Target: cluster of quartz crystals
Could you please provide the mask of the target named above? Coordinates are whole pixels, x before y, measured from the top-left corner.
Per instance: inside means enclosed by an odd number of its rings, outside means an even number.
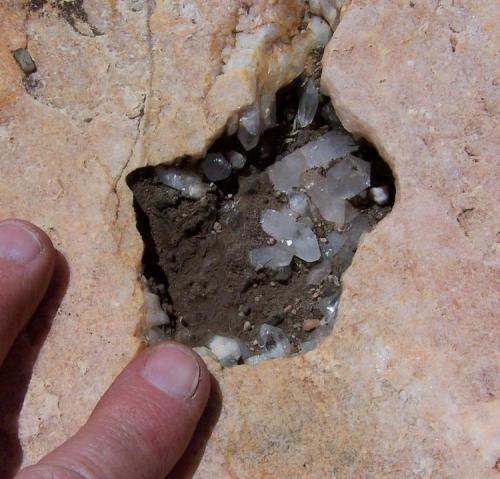
[[[321,137],[296,150],[268,168],[267,172],[275,189],[288,196],[288,205],[280,211],[264,210],[261,215],[261,228],[276,241],[274,245],[252,249],[249,255],[250,263],[257,268],[276,269],[289,266],[294,256],[308,263],[317,263],[311,267],[307,279],[308,285],[319,285],[331,272],[333,258],[344,253],[345,261],[349,262],[361,235],[370,228],[367,218],[359,213],[348,201],[366,190],[370,185],[370,164],[351,154],[358,148],[349,135],[338,131],[330,131]],[[255,364],[262,360],[290,355],[291,350],[289,340],[281,329],[264,324],[259,332],[259,344],[262,350],[260,354],[247,358],[246,363]],[[319,305],[323,318],[319,326],[301,346],[301,352],[313,350],[333,327],[337,312],[338,296],[331,296],[322,299]],[[320,243],[313,229],[315,221],[331,224],[331,230]],[[264,335],[271,338],[267,343],[262,339]]]
[[[370,186],[370,164],[350,154],[357,148],[349,135],[334,130],[288,155],[268,168],[267,172],[276,190],[287,194],[289,203],[282,211],[264,210],[261,216],[261,226],[266,233],[276,240],[276,245],[253,249],[250,253],[250,263],[255,267],[276,268],[288,266],[295,256],[309,263],[318,261],[322,257],[317,237],[312,228],[314,221],[321,220],[331,223],[335,229],[341,230],[356,218],[358,212],[347,200],[358,195]],[[341,233],[333,231],[327,238],[327,246],[323,256],[328,260],[341,249],[345,241],[344,237]],[[322,271],[328,271],[328,265],[321,265]],[[312,279],[310,284],[318,283]]]
[[[252,149],[258,144],[261,134],[266,130],[274,126],[276,122],[276,102],[275,95],[278,87],[289,84],[303,72],[306,60],[311,50],[324,48],[332,36],[332,30],[328,22],[319,16],[311,15],[306,28],[292,38],[289,47],[285,48],[285,43],[279,43],[281,28],[276,24],[267,25],[252,29],[252,33],[238,33],[236,37],[236,45],[228,54],[223,68],[224,72],[237,72],[239,77],[243,76],[245,71],[257,72],[259,78],[257,100],[240,113],[235,113],[228,122],[227,131],[229,135],[236,134],[241,144],[247,151]],[[259,72],[259,65],[255,65],[255,51],[260,51],[271,59],[265,71]],[[304,111],[300,115],[304,118],[300,123],[304,126],[310,123],[306,119],[311,117],[311,111],[317,108],[308,100],[303,106]],[[319,101],[318,93],[313,83],[306,90],[312,98],[312,102]],[[319,15],[323,12],[318,10]]]

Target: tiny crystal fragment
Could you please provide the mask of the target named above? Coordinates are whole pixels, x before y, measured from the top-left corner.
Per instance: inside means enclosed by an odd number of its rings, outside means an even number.
[[[387,205],[390,200],[390,194],[389,189],[386,185],[378,187],[373,187],[369,189],[369,196],[372,201],[378,205],[383,206]]]

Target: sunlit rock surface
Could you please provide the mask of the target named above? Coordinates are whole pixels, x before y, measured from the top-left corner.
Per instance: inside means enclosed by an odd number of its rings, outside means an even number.
[[[497,1],[487,0],[480,3],[352,2],[344,14],[325,59],[324,89],[334,97],[338,113],[348,129],[371,140],[393,168],[399,190],[395,209],[363,240],[347,275],[334,331],[316,350],[301,356],[223,370],[207,359],[219,383],[223,400],[220,412],[215,404],[212,412],[218,424],[208,421],[186,457],[197,460],[180,468],[199,478],[234,478],[467,477],[497,478],[499,389],[498,250],[498,74],[495,70],[499,34]],[[44,342],[32,329],[22,335],[10,361],[14,375],[1,374],[3,398],[19,389],[24,405],[12,400],[2,412],[2,439],[17,431],[18,410],[23,461],[31,463],[75,431],[83,423],[102,392],[139,347],[133,337],[143,302],[138,271],[143,247],[135,228],[132,198],[123,181],[126,172],[145,164],[147,151],[153,163],[206,150],[214,133],[202,120],[208,102],[207,87],[220,71],[220,57],[224,46],[213,29],[230,32],[239,2],[182,2],[197,7],[180,9],[180,2],[159,2],[151,12],[144,2],[85,2],[90,22],[104,35],[95,35],[84,24],[74,28],[47,4],[43,13],[32,12],[26,22],[21,1],[9,0],[0,4],[0,164],[2,169],[0,205],[3,216],[22,216],[44,227],[72,265],[69,288]],[[27,46],[37,64],[39,85],[26,94],[9,50]],[[242,88],[219,87],[225,93],[234,91],[233,105],[253,103],[243,76],[230,81]],[[1,468],[20,462],[2,446]],[[216,130],[225,128],[230,120],[221,113]],[[36,358],[33,371],[21,361]],[[177,134],[182,131],[193,141],[186,143]],[[151,101],[147,122],[141,114]],[[52,316],[43,309],[37,320]],[[35,352],[27,355],[26,348],[35,344]]]
[[[302,72],[308,56],[312,50],[325,45],[331,36],[331,30],[327,22],[316,16],[305,18],[306,9],[304,0],[255,0],[249,3],[196,0],[188,2],[157,2],[149,20],[151,47],[151,89],[146,101],[146,116],[145,145],[147,161],[154,165],[188,155],[196,157],[204,156],[210,143],[227,129],[231,133],[236,133],[245,148],[250,149],[256,145],[262,131],[273,124],[275,92],[281,87],[289,83]]]

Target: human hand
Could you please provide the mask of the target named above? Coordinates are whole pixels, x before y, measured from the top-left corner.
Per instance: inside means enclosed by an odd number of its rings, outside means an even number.
[[[125,479],[130,478],[163,479],[181,457],[189,442],[208,399],[210,387],[210,376],[202,360],[190,349],[174,343],[164,343],[147,350],[134,359],[117,378],[99,402],[85,425],[72,437],[37,463],[20,471],[15,479]],[[2,363],[18,334],[34,313],[44,296],[53,274],[56,253],[50,239],[37,227],[19,220],[9,220],[0,223],[0,364]]]

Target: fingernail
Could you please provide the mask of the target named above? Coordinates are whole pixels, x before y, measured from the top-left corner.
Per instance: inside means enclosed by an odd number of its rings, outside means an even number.
[[[9,222],[0,223],[0,257],[21,265],[26,265],[38,256],[41,251],[41,244],[35,234],[30,231],[19,223]]]
[[[194,354],[183,348],[172,344],[165,345],[156,347],[147,360],[142,373],[143,377],[154,386],[170,395],[179,399],[185,399],[193,396],[197,389],[200,377],[200,368]]]

